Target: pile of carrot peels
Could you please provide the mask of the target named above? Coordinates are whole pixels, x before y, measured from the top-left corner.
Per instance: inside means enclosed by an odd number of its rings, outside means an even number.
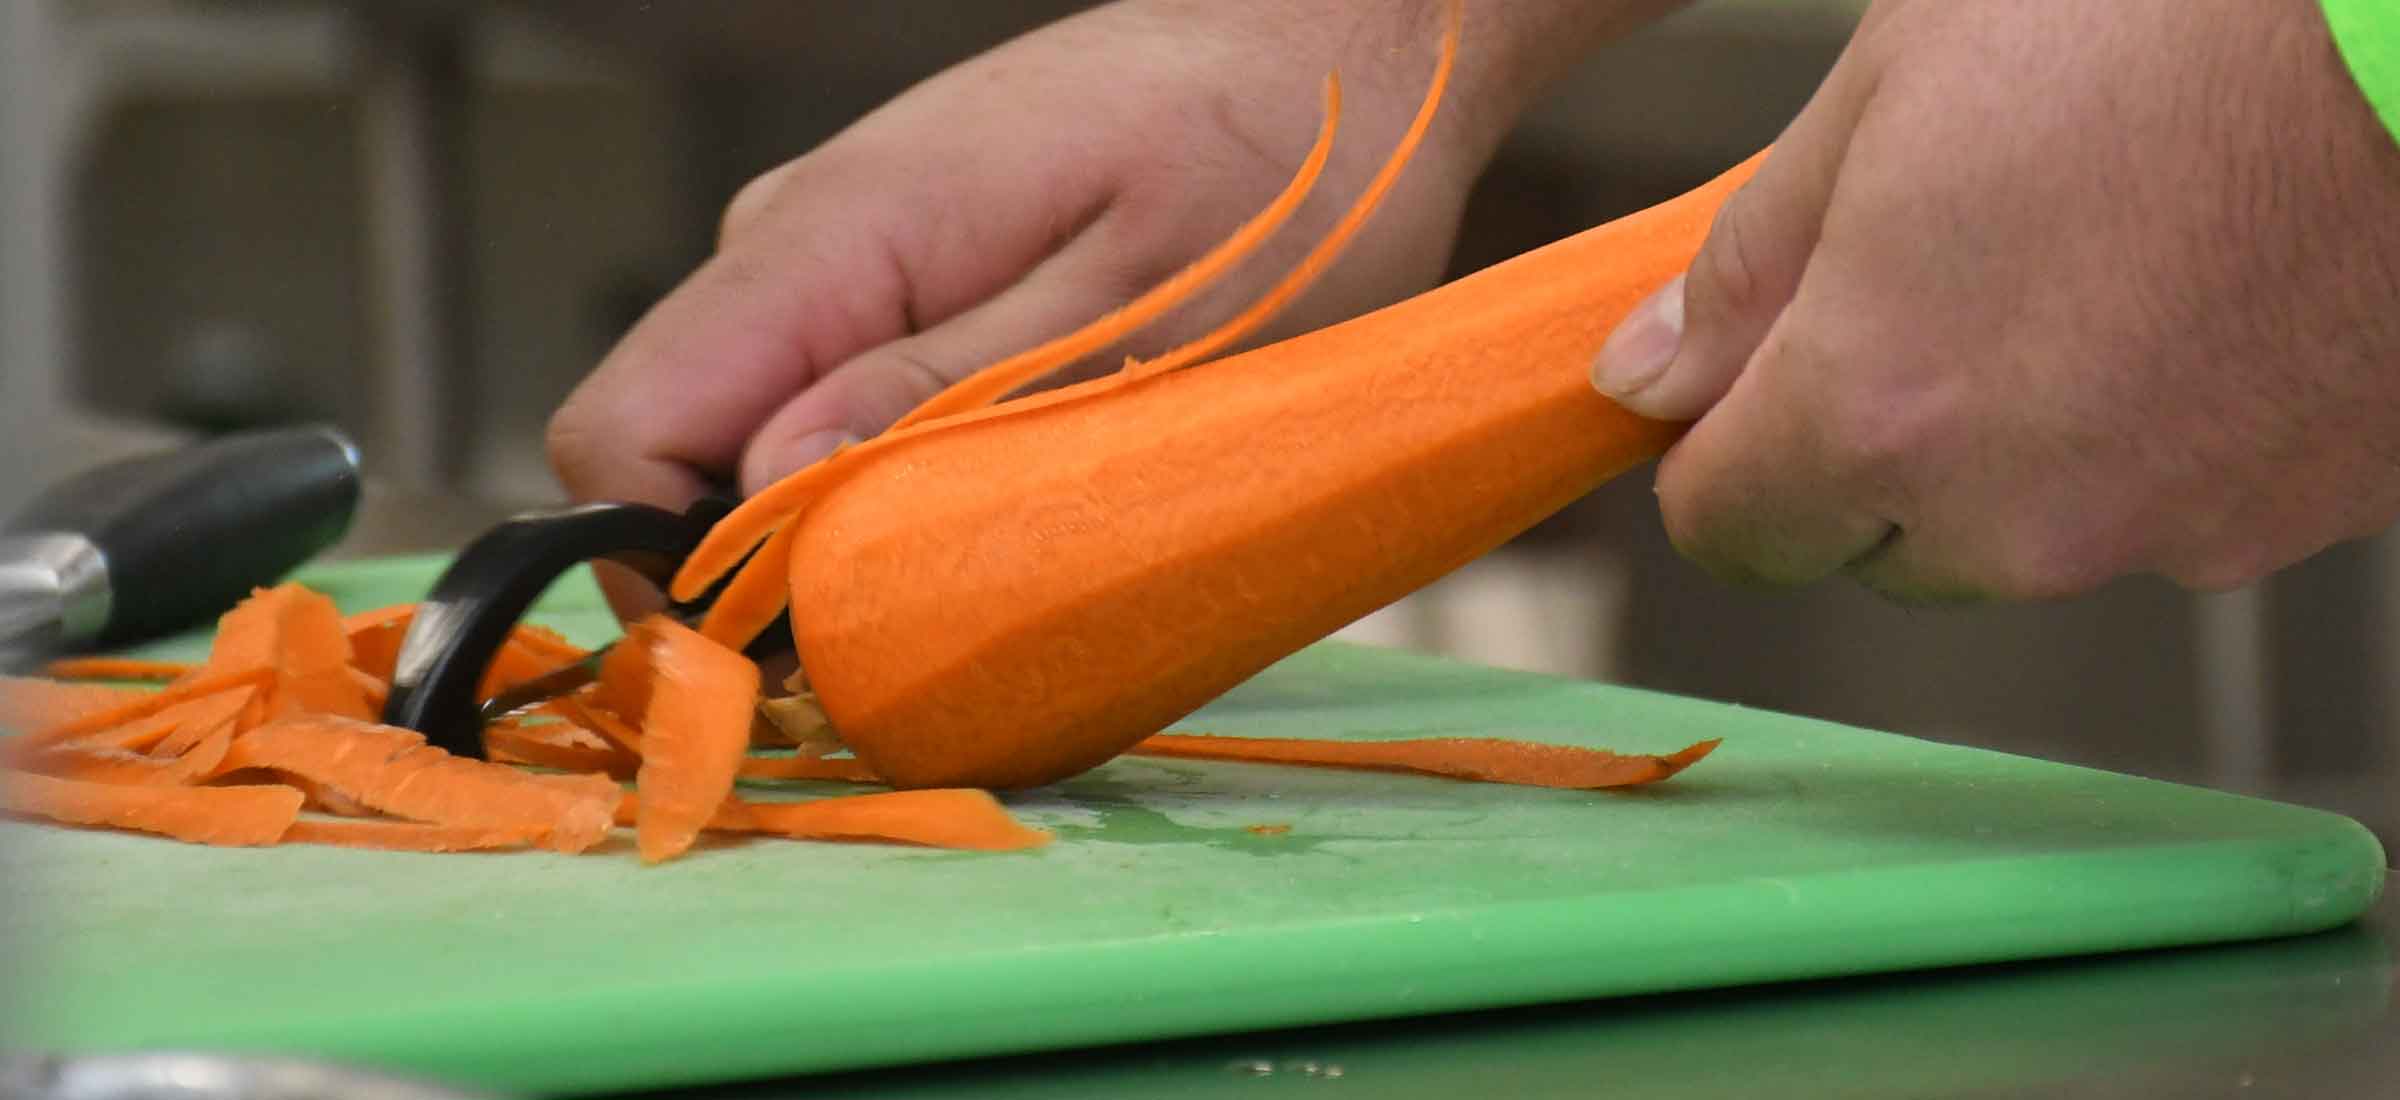
[[[425,853],[530,848],[586,853],[627,827],[644,862],[673,860],[709,833],[1008,851],[1043,846],[1052,836],[1015,821],[988,791],[962,788],[831,795],[804,801],[752,801],[736,793],[737,781],[880,784],[879,777],[817,730],[769,717],[808,709],[804,698],[763,699],[759,669],[748,658],[664,617],[638,622],[604,661],[597,683],[486,729],[487,762],[450,755],[411,731],[377,724],[409,605],[343,617],[326,596],[289,583],[259,592],[223,618],[208,660],[196,665],[90,658],[54,662],[47,678],[0,677],[0,730],[27,731],[0,739],[0,814],[156,834],[198,844],[249,846],[302,843]],[[1663,757],[1473,738],[1353,742],[1160,734],[1134,747],[1134,754],[1390,771],[1521,785],[1597,789],[1664,780],[1709,753],[1711,741]],[[547,629],[523,625],[510,638],[482,686],[486,696],[587,655]],[[91,680],[158,680],[155,690]]]

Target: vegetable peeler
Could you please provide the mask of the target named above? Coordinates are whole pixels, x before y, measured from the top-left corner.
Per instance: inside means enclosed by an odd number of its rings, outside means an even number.
[[[358,451],[348,438],[328,426],[239,433],[196,446],[103,465],[53,485],[0,527],[0,653],[33,656],[62,649],[128,644],[202,624],[337,541],[348,529],[361,492]]]
[[[662,589],[710,528],[734,503],[723,494],[708,496],[680,512],[632,503],[598,503],[524,513],[509,519],[469,544],[443,572],[413,617],[398,653],[382,722],[423,733],[431,743],[456,755],[483,758],[483,726],[490,720],[592,683],[608,647],[483,702],[476,688],[510,632],[544,590],[571,569],[591,561],[607,561],[628,568]],[[780,624],[749,645],[752,657],[767,657],[793,648],[788,626]],[[666,612],[686,623],[696,621],[715,600],[721,585],[689,603],[671,605]]]

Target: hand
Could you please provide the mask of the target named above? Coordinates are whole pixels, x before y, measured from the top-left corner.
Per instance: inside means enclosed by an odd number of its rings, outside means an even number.
[[[1687,279],[1633,315],[1604,350],[1594,382],[1640,413],[1698,422],[1661,464],[1657,486],[1668,531],[1684,554],[1727,577],[1794,585],[1841,571],[1904,600],[2063,598],[2132,572],[2159,572],[2194,588],[2234,587],[2400,517],[2400,154],[2345,71],[2315,4],[2217,0],[1882,0],[1754,180],[1726,207]]]
[[[926,81],[814,151],[751,183],[727,209],[719,252],[637,326],[553,418],[549,442],[554,467],[572,495],[682,506],[715,476],[754,491],[849,439],[873,434],[952,380],[1106,313],[1197,257],[1268,201],[1298,167],[1320,124],[1322,78],[1338,65],[1345,81],[1345,108],[1332,159],[1311,200],[1262,252],[1209,295],[1069,378],[1196,336],[1282,273],[1355,197],[1409,121],[1431,72],[1440,13],[1422,0],[1366,6],[1347,0],[1139,0],[1098,9],[1038,31]],[[1534,0],[1472,17],[1452,97],[1413,164],[1340,265],[1261,338],[1287,335],[1403,297],[1439,277],[1469,185],[1536,84],[1574,58],[1576,41],[1595,38],[1662,4]],[[639,607],[621,578],[611,586],[621,612]]]

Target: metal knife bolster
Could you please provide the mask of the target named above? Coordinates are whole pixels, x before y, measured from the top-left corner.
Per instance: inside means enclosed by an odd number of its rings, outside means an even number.
[[[34,651],[86,641],[98,635],[108,623],[112,598],[105,556],[96,544],[81,535],[48,533],[0,534],[0,653]]]

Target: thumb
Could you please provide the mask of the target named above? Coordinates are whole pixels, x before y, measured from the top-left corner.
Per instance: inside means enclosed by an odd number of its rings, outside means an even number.
[[[1776,144],[1754,177],[1724,203],[1690,268],[1631,311],[1605,342],[1591,373],[1596,389],[1637,414],[1665,421],[1695,421],[1725,396],[1795,294],[1815,247],[1851,135],[1872,84],[1853,41],[1852,48]]]

